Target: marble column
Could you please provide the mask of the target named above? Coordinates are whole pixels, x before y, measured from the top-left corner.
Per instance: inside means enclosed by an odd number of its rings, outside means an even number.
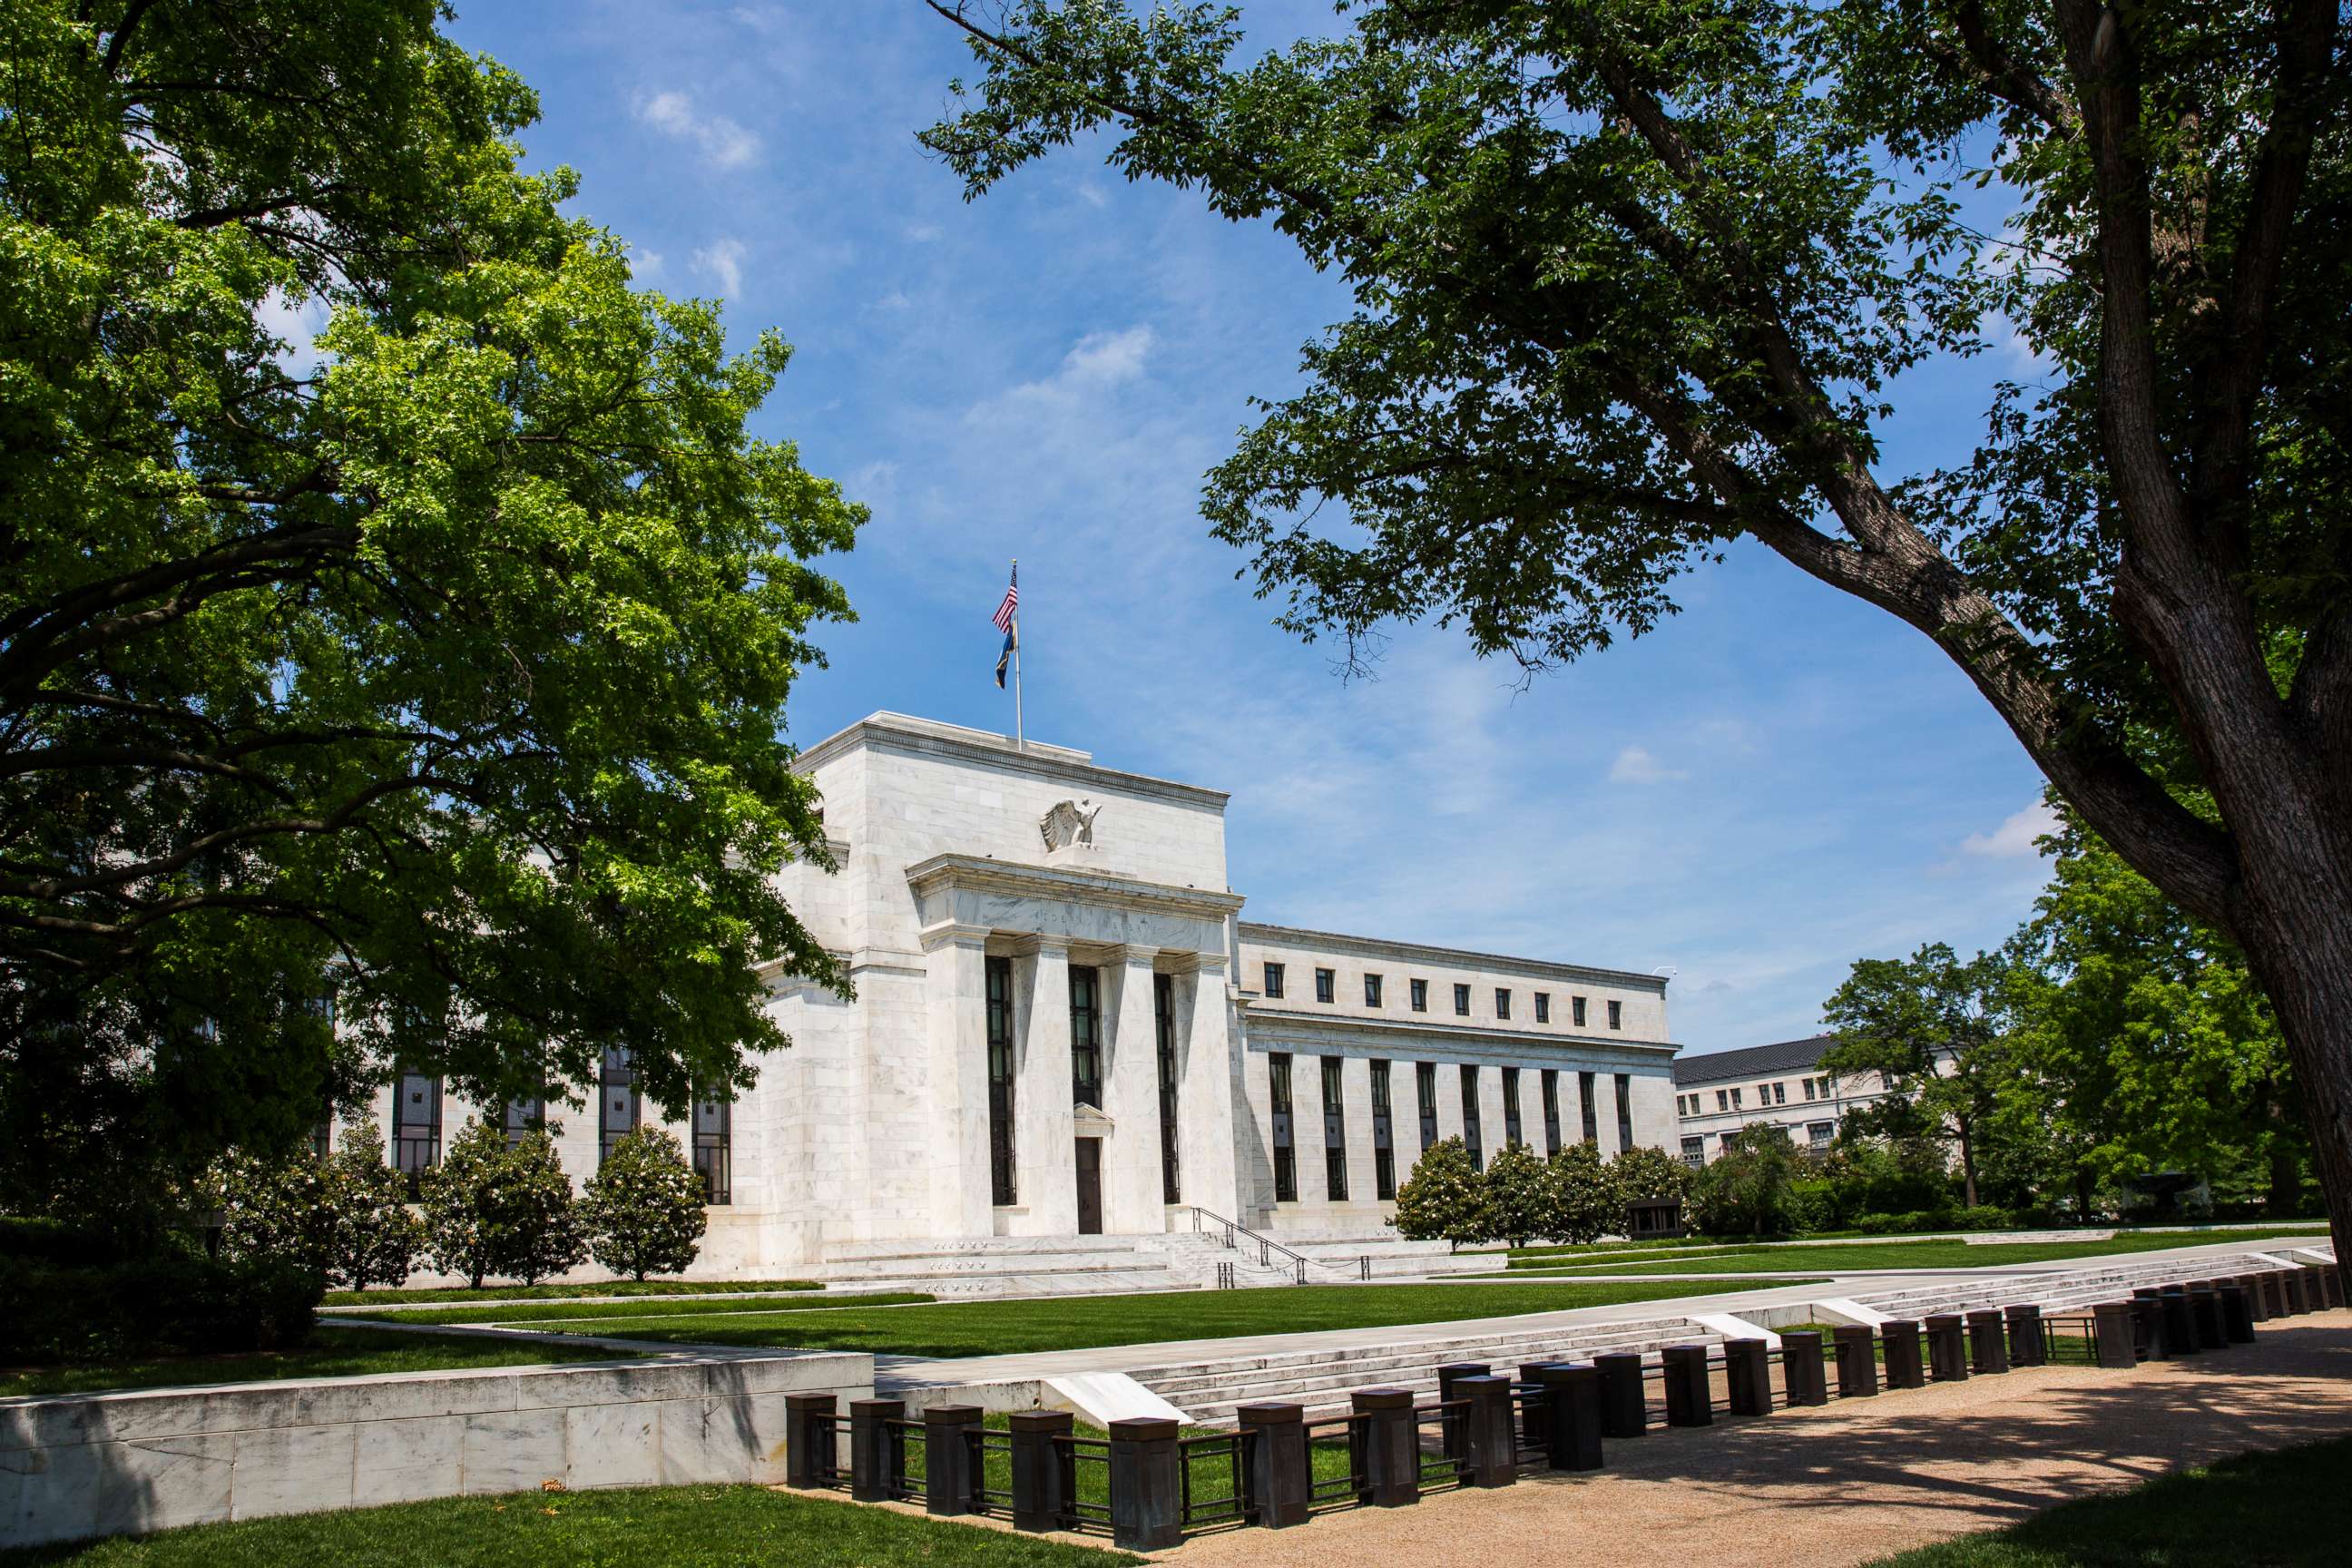
[[[1247,1123],[1240,1110],[1246,1102],[1239,1043],[1232,1028],[1225,955],[1203,952],[1183,956],[1176,981],[1180,1055],[1178,1104],[1182,1202],[1246,1224],[1244,1192],[1255,1189],[1243,1176],[1247,1158],[1239,1132]]]
[[[1018,1047],[1015,1089],[1015,1147],[1017,1195],[1021,1211],[1013,1227],[1018,1234],[1074,1235],[1077,1226],[1067,938],[1040,935],[1023,942],[1014,963],[1015,1037]]]
[[[924,931],[928,1055],[926,1080],[932,1133],[927,1162],[930,1235],[942,1239],[992,1235],[986,1063],[985,928],[947,923]]]
[[[1105,984],[1104,1014],[1109,1025],[1102,1110],[1114,1125],[1103,1149],[1102,1173],[1105,1231],[1113,1234],[1156,1234],[1166,1230],[1161,1180],[1154,965],[1158,950],[1138,945],[1116,947],[1102,969]]]

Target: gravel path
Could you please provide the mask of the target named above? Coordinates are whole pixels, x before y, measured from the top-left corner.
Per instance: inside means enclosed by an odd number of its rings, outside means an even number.
[[[1225,1563],[1342,1568],[1445,1568],[1526,1562],[1555,1568],[1728,1568],[1854,1564],[1955,1535],[2003,1524],[2074,1495],[2125,1487],[2184,1465],[2352,1432],[2352,1312],[2339,1310],[2262,1325],[2257,1344],[2119,1373],[2065,1367],[2024,1371],[1693,1430],[1663,1431],[1608,1446],[1609,1468],[1588,1476],[1553,1478],[1528,1471],[1508,1489],[1435,1495],[1409,1509],[1346,1510],[1286,1531],[1250,1530],[1199,1539],[1160,1557],[1193,1568]]]

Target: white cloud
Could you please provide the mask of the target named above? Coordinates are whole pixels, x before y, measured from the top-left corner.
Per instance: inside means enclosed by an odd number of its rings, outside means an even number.
[[[331,313],[325,302],[313,294],[298,305],[280,289],[271,289],[260,300],[254,313],[259,326],[283,343],[276,358],[289,374],[301,374],[316,364],[320,356],[315,346],[315,336],[326,327]]]
[[[1649,784],[1685,779],[1689,776],[1685,770],[1665,768],[1645,747],[1635,745],[1626,747],[1619,752],[1611,768],[1609,776],[1612,782],[1623,783]]]
[[[742,288],[742,264],[746,247],[739,239],[720,238],[707,247],[698,249],[693,255],[697,269],[716,281],[723,297],[731,300],[740,295]]]
[[[935,242],[942,237],[943,230],[939,225],[930,223],[917,223],[907,226],[904,231],[905,237],[911,242],[926,244]]]
[[[1057,377],[1066,382],[1101,385],[1132,381],[1142,374],[1145,358],[1155,344],[1157,336],[1149,325],[1140,325],[1116,332],[1097,332],[1087,335],[1065,356]]]
[[[2036,839],[2057,830],[2060,822],[2057,814],[2046,802],[2039,801],[2010,816],[1992,832],[1971,834],[1960,844],[1962,854],[1998,859],[2021,858],[2038,855]]]
[[[666,133],[696,143],[710,164],[720,169],[738,168],[750,163],[759,154],[759,138],[737,122],[723,115],[700,113],[688,94],[664,91],[641,100],[635,109],[639,121]]]

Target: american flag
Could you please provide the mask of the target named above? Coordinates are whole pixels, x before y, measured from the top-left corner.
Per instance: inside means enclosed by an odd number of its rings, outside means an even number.
[[[1017,565],[1013,570],[1012,581],[1001,604],[992,617],[993,625],[1001,631],[1010,635],[1016,616],[1018,601],[1017,576]]]

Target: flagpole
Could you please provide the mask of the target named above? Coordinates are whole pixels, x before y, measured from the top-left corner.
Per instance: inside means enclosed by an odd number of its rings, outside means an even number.
[[[1021,639],[1018,631],[1018,608],[1016,601],[1013,617],[1013,681],[1016,709],[1016,749],[1025,750],[1025,735],[1024,731],[1022,682]],[[1013,568],[1017,578],[1017,558],[1013,559]]]

